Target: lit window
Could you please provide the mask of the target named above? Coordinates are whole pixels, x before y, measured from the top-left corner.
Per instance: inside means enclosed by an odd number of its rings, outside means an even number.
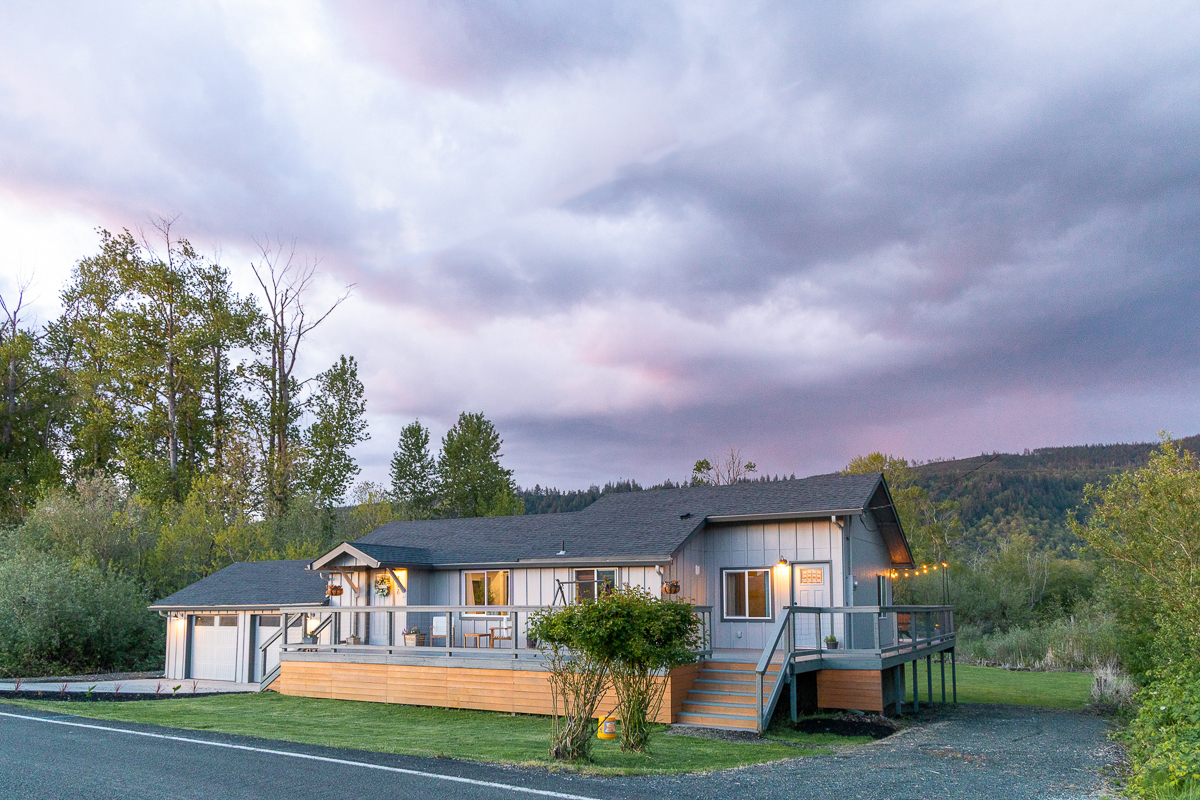
[[[607,570],[581,569],[575,570],[576,592],[576,597],[578,601],[586,602],[595,600],[597,596],[607,596],[613,592],[616,582],[616,570],[611,569]]]
[[[728,619],[769,619],[771,615],[770,586],[770,569],[757,569],[755,570],[728,570],[724,572],[724,616]]]
[[[465,613],[486,613],[486,607],[495,606],[504,606],[509,604],[508,578],[509,574],[508,570],[468,572],[464,574],[464,605],[484,607],[479,611]]]

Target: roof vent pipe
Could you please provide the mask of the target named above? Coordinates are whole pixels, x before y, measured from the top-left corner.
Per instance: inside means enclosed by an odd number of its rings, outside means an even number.
[[[555,555],[560,556],[564,556],[566,555],[565,540],[563,540],[562,543],[562,549]]]

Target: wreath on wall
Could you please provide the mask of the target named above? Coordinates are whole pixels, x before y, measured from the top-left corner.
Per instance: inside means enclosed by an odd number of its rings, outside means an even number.
[[[376,595],[380,597],[387,597],[391,592],[391,581],[388,575],[381,575],[374,581],[374,590]]]

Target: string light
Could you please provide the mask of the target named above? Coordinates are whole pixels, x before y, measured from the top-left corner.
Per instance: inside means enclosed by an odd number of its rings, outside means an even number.
[[[948,562],[943,562],[931,564],[923,564],[918,567],[903,570],[903,574],[898,570],[892,570],[890,574],[893,579],[916,577],[929,574],[931,570],[936,571],[940,568],[944,571],[948,571],[949,566]]]

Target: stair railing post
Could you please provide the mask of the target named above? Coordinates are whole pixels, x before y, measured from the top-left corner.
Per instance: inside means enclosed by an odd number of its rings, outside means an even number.
[[[764,679],[763,673],[756,670],[756,727],[760,732],[763,728],[763,701]]]

